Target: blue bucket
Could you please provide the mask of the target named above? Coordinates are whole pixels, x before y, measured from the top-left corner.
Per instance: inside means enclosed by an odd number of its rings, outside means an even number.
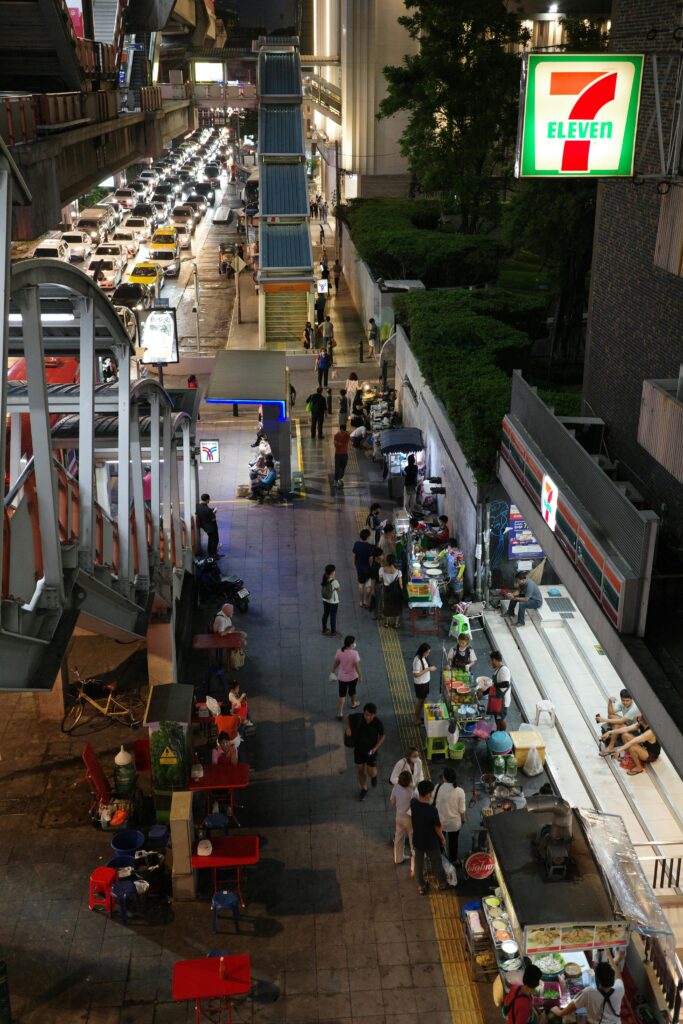
[[[133,868],[135,863],[134,857],[127,855],[121,855],[113,858],[107,863],[106,867],[111,868],[116,870],[124,868]]]
[[[111,846],[116,855],[132,855],[144,846],[144,834],[138,830],[132,829],[126,829],[116,834],[111,841]]]

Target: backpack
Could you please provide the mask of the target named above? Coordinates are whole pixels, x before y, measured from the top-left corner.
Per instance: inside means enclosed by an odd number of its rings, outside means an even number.
[[[536,1019],[536,1013],[534,1008],[532,999],[527,994],[522,992],[520,985],[511,999],[505,1000],[501,1009],[503,1018],[506,1022],[510,1021],[510,1024],[514,1024],[514,1016],[509,1019],[509,1015],[512,1010],[515,1003],[520,996],[524,996],[529,1001],[530,1012],[528,1020],[528,1024],[532,1024]]]
[[[332,580],[327,580],[322,586],[322,599],[325,601],[331,602],[333,598],[335,589],[333,586]]]

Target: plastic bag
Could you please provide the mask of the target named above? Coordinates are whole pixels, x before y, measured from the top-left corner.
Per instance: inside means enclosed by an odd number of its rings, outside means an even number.
[[[525,762],[522,769],[525,774],[531,777],[543,773],[543,767],[540,756],[536,747],[534,746],[529,749]]]
[[[455,867],[449,859],[443,854],[441,854],[441,861],[443,869],[445,873],[447,882],[450,887],[457,887],[457,875]]]
[[[329,682],[331,683],[335,683],[335,685],[338,681],[338,678],[334,672],[330,672],[329,677]]]

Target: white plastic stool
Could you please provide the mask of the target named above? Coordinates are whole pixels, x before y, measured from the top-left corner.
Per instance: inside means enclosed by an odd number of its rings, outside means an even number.
[[[550,722],[551,726],[555,727],[555,705],[549,700],[542,700],[536,703],[536,715],[535,722],[538,726],[540,718],[543,713],[547,713],[550,717]]]

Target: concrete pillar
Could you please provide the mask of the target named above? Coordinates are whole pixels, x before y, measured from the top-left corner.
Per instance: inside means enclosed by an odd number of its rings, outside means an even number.
[[[28,152],[21,154],[21,147],[15,147],[12,154],[32,195],[33,202],[27,206],[15,205],[13,211],[13,220],[12,239],[17,240],[33,240],[49,227],[53,227],[61,221],[62,205],[59,188],[57,155],[29,162],[30,156]],[[32,146],[27,146],[26,151],[30,150]]]
[[[173,665],[173,640],[171,623],[153,623],[149,625],[146,637],[148,678],[150,686],[159,683],[170,683],[175,681]]]
[[[67,682],[60,671],[50,692],[39,692],[37,696],[38,710],[38,718],[42,721],[62,721],[65,711],[64,695]]]

